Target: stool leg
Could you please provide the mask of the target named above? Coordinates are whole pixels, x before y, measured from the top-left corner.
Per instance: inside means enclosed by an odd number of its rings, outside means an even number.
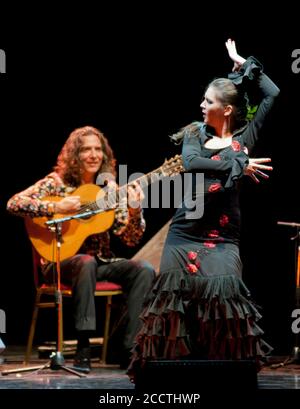
[[[27,343],[27,347],[24,361],[24,365],[28,363],[30,359],[32,351],[33,340],[35,332],[37,319],[38,315],[41,293],[38,291],[36,295],[35,303],[31,323],[28,339]]]
[[[110,323],[111,309],[112,301],[112,297],[110,294],[107,298],[106,306],[105,321],[104,333],[103,344],[101,360],[103,364],[106,364],[107,349],[109,333]]]

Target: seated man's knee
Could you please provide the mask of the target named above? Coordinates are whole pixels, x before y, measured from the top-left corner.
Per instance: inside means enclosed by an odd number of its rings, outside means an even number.
[[[140,260],[140,261],[135,262],[137,267],[138,268],[140,277],[147,282],[150,283],[152,282],[156,275],[155,269],[154,268],[151,263],[147,262],[149,261]]]
[[[74,257],[75,268],[81,271],[81,273],[86,274],[95,274],[97,267],[97,263],[96,258],[87,254],[79,254]]]

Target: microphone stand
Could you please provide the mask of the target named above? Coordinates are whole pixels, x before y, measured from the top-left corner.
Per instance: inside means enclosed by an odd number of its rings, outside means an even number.
[[[298,309],[300,308],[300,223],[290,222],[282,222],[278,221],[277,224],[285,226],[294,227],[296,228],[296,235],[290,238],[295,241],[295,308]],[[300,344],[299,333],[295,333],[294,344],[291,355],[287,359],[280,363],[271,365],[271,368],[275,369],[281,367],[291,364],[300,364]]]
[[[61,281],[61,267],[60,252],[62,241],[62,225],[63,223],[72,219],[83,219],[108,210],[113,210],[110,208],[105,210],[101,209],[93,210],[61,218],[53,219],[46,222],[45,223],[51,231],[55,234],[56,254],[56,262],[57,280],[56,285],[55,300],[57,311],[58,324],[57,331],[57,335],[56,352],[51,354],[50,359],[45,365],[39,366],[19,368],[1,371],[2,375],[6,375],[14,373],[32,371],[37,371],[49,368],[53,370],[57,370],[62,369],[80,377],[85,377],[87,376],[69,367],[65,366],[65,362],[62,351],[63,347],[62,342],[62,304]]]

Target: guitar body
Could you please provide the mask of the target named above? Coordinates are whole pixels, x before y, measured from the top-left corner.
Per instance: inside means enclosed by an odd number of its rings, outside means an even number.
[[[62,241],[60,253],[60,257],[61,261],[72,256],[77,253],[84,241],[88,236],[106,231],[111,227],[114,221],[115,213],[114,209],[103,212],[84,219],[73,219],[62,223]],[[51,219],[47,217],[26,217],[25,222],[26,228],[30,239],[34,247],[43,258],[52,262],[56,262],[56,247],[55,232],[52,232],[45,223],[47,221]],[[91,203],[104,196],[104,191],[96,185],[92,184],[84,184],[77,189],[69,196],[80,196],[82,205],[85,206],[89,203]],[[60,201],[62,197],[52,196],[47,196],[41,200]],[[52,219],[62,218],[69,215],[64,214],[55,214]],[[93,209],[84,208],[87,211]]]
[[[60,261],[64,260],[72,256],[77,253],[86,238],[91,235],[107,231],[112,226],[115,216],[115,210],[104,210],[102,213],[95,214],[90,217],[73,219],[62,223],[62,240],[60,254]],[[42,257],[51,262],[56,262],[56,235],[45,223],[51,218],[45,217],[25,217],[25,223],[28,234],[33,246]],[[135,180],[142,188],[148,184],[163,177],[176,175],[184,170],[181,157],[177,154],[175,157],[165,161],[162,166],[147,174]],[[106,192],[96,185],[92,184],[84,184],[77,189],[69,196],[80,196],[83,207],[82,212],[99,208],[97,204],[99,199],[103,198]],[[51,196],[47,196],[41,200],[56,201],[60,201],[63,197]],[[119,197],[124,197],[127,193],[128,185],[124,185],[118,189],[119,193],[124,192]],[[50,219],[59,219],[69,216],[69,214],[56,214]],[[112,203],[106,202],[110,208],[115,208],[116,204],[116,197],[112,199]],[[155,176],[154,180],[151,176]],[[78,214],[77,211],[74,215]],[[102,209],[101,203],[100,208]]]

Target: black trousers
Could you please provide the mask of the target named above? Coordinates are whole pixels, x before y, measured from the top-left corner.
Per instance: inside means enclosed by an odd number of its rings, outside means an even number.
[[[123,344],[123,348],[127,351],[132,348],[134,339],[141,325],[141,321],[139,317],[142,309],[144,298],[150,288],[156,273],[150,263],[142,261],[139,262],[125,259],[121,259],[107,264],[99,264],[93,256],[82,254],[78,254],[61,262],[61,282],[67,284],[71,284],[72,286],[74,309],[75,329],[79,331],[96,329],[96,319],[95,300],[94,293],[97,281],[110,281],[121,285],[124,293],[127,299],[127,324]]]

